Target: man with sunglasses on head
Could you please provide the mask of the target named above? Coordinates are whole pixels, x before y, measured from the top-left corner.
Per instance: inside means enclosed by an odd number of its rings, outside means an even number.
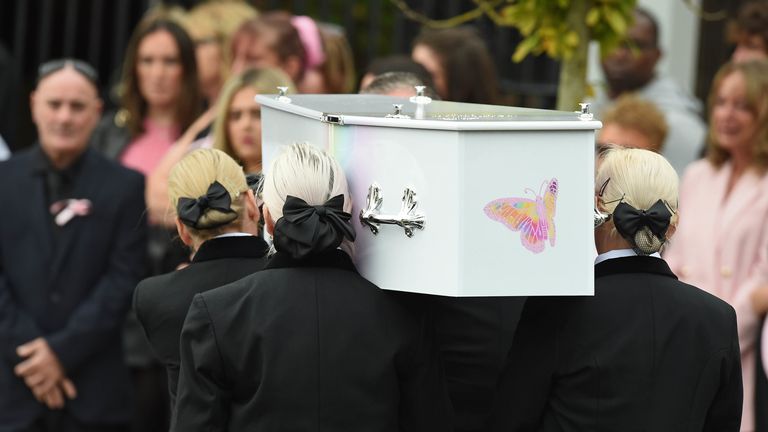
[[[96,71],[84,62],[66,59],[44,63],[39,69],[37,85],[30,98],[32,117],[38,132],[39,143],[0,164],[0,201],[3,206],[0,227],[0,431],[123,431],[130,415],[128,371],[122,361],[121,328],[134,286],[142,276],[146,236],[142,176],[106,159],[89,148],[89,140],[101,114],[102,103],[99,97]]]

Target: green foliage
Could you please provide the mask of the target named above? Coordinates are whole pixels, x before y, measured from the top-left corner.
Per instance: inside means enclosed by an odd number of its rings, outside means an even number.
[[[508,0],[508,4],[501,7],[498,15],[490,17],[500,25],[513,26],[519,30],[523,38],[513,55],[513,60],[518,63],[530,54],[536,55],[545,54],[556,59],[569,60],[576,52],[580,44],[589,42],[581,40],[581,31],[568,18],[569,9],[573,7],[575,2],[589,2],[589,7],[583,22],[587,27],[588,38],[599,42],[603,56],[614,49],[621,43],[632,20],[636,0]]]
[[[389,0],[409,17],[431,27],[451,27],[486,15],[497,25],[517,28],[523,37],[512,56],[513,61],[520,62],[527,56],[544,54],[561,61],[560,80],[558,90],[558,110],[573,110],[586,94],[587,43],[594,40],[599,43],[602,55],[610,53],[625,40],[626,32],[632,23],[634,10],[637,0],[473,0],[477,7],[458,16],[443,20],[433,20],[416,12],[407,5],[405,0]]]

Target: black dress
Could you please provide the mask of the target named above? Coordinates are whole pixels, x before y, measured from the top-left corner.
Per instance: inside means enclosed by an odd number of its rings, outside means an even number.
[[[451,420],[448,402],[426,319],[399,304],[397,300],[360,276],[347,255],[338,249],[297,262],[278,252],[264,270],[226,286],[195,296],[183,328],[181,343],[181,371],[173,430],[290,431],[417,431],[448,430]]]
[[[595,266],[595,297],[546,297],[530,298],[525,305],[496,398],[492,431],[719,431],[739,431],[741,416],[742,386],[735,312],[732,307],[712,295],[679,281],[662,259],[651,257],[625,257],[605,261]]]

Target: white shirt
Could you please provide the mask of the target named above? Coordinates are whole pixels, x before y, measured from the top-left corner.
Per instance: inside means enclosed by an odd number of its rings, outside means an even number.
[[[612,250],[598,255],[595,260],[595,265],[607,260],[612,259],[627,257],[635,256],[639,255],[632,249],[618,249],[616,250]],[[661,258],[660,254],[657,252],[650,255],[648,255],[653,257]]]
[[[230,232],[228,233],[221,234],[212,238],[216,238],[233,237],[238,237],[253,236],[253,234],[246,233],[240,232]]]

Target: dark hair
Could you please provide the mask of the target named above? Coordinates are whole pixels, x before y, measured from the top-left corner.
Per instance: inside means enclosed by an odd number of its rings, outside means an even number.
[[[176,43],[182,68],[182,86],[179,99],[176,105],[176,113],[175,120],[181,131],[186,130],[198,116],[202,107],[202,98],[198,81],[194,43],[190,37],[180,25],[168,19],[151,17],[145,21],[140,22],[130,39],[126,52],[123,67],[122,78],[119,90],[122,116],[131,136],[135,137],[143,132],[143,120],[147,113],[147,104],[139,89],[137,73],[138,50],[140,44],[146,36],[159,31],[165,31],[169,33]]]
[[[446,100],[452,101],[491,104],[496,101],[498,88],[495,64],[485,43],[476,30],[471,27],[457,27],[437,30],[431,29],[425,29],[415,40],[413,45],[424,45],[430,48],[438,58],[444,72],[447,89]]]
[[[756,35],[762,39],[764,45],[768,50],[768,2],[764,1],[751,1],[743,4],[738,13],[737,18],[729,23],[728,33],[730,41],[736,43],[742,38]]]
[[[369,65],[365,74],[371,74],[376,77],[385,73],[396,72],[401,72],[413,74],[425,85],[431,87],[433,86],[432,78],[430,74],[423,65],[414,61],[411,57],[404,55],[393,55],[391,56],[375,58]]]
[[[253,38],[257,38],[266,33],[273,32],[276,36],[274,44],[271,48],[281,61],[285,61],[291,57],[297,57],[300,62],[300,73],[297,79],[302,79],[306,66],[306,53],[298,32],[291,22],[291,14],[284,11],[271,11],[262,14],[258,17],[243,23],[233,35],[231,44],[232,58],[234,60],[237,47],[245,40]]]
[[[635,7],[635,14],[647,20],[650,25],[653,32],[654,41],[654,47],[658,48],[658,42],[660,38],[660,31],[659,26],[657,20],[653,14],[647,9],[642,7]]]
[[[439,99],[439,97],[432,88],[428,86],[416,75],[408,72],[388,72],[379,75],[365,88],[360,91],[361,94],[385,94],[398,89],[408,88],[415,91],[414,86],[426,86],[424,95],[434,99]]]

